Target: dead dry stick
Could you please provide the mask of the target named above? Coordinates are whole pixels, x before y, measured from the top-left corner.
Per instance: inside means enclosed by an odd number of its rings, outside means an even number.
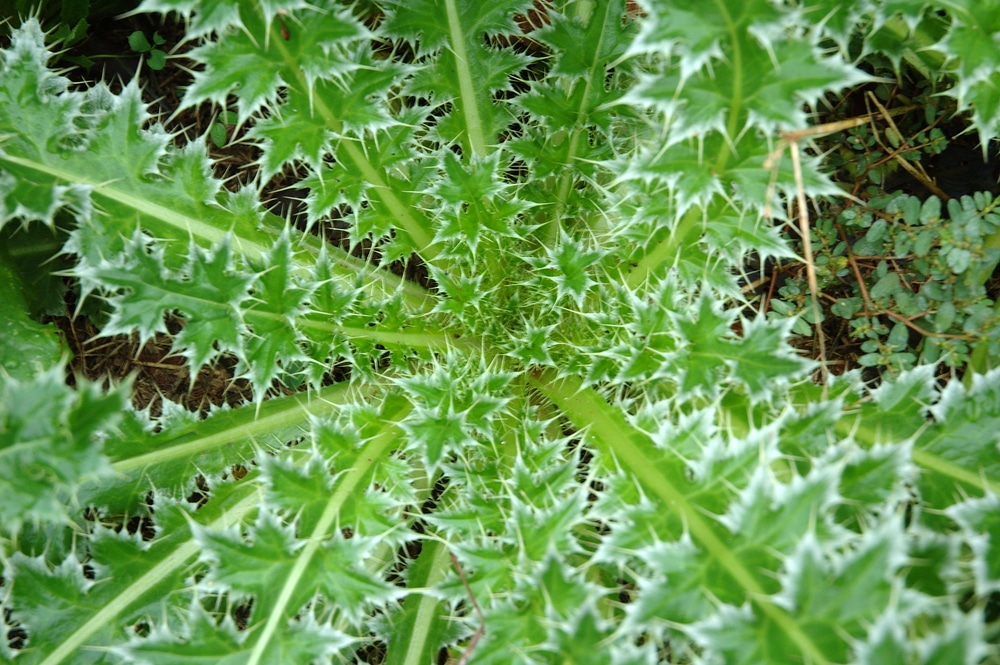
[[[882,148],[896,160],[898,164],[933,194],[937,196],[943,201],[950,201],[950,196],[943,192],[933,180],[929,177],[920,164],[916,166],[900,154],[910,149],[891,116],[870,90],[868,96],[870,100],[878,109],[889,125],[904,142],[901,149],[891,149],[882,142],[877,128],[873,127],[873,134]]]
[[[789,142],[796,188],[799,226],[803,245],[803,251],[814,316],[817,342],[819,348],[820,370],[824,393],[827,385],[827,363],[825,343],[825,336],[822,329],[822,314],[819,304],[818,294],[819,290],[811,244],[811,236],[809,228],[809,217],[803,182],[799,149],[799,144],[797,140]]]
[[[919,108],[917,104],[888,111],[880,105],[879,113],[869,113],[865,115],[797,130],[782,133],[778,145],[765,161],[764,167],[772,170],[772,175],[766,195],[764,214],[767,218],[772,216],[771,201],[774,196],[778,167],[786,145],[789,147],[793,165],[800,232],[803,244],[803,256],[806,266],[808,286],[810,290],[820,362],[820,369],[824,395],[827,389],[828,376],[825,339],[821,321],[822,312],[819,305],[818,286],[811,244],[808,209],[804,191],[799,144],[802,140],[817,137],[863,125],[878,117],[889,118]]]
[[[878,117],[891,118],[922,107],[915,104],[887,111],[880,104],[880,112],[874,112],[848,119],[817,125],[803,129],[783,132],[781,138],[788,143],[800,141],[804,139],[813,138],[863,125]]]
[[[764,163],[764,169],[772,169],[772,176],[766,194],[765,208],[763,213],[765,217],[772,217],[771,201],[774,195],[777,176],[777,167],[784,152],[785,146],[807,139],[814,138],[864,125],[876,118],[883,117],[888,119],[919,108],[919,105],[912,105],[887,111],[881,105],[879,113],[874,112],[848,119],[818,125],[799,130],[790,131],[782,133],[777,147],[770,154]]]

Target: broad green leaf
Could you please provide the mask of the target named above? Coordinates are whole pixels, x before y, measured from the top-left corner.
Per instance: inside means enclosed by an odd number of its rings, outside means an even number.
[[[28,379],[20,380],[8,375],[0,376],[0,456],[9,470],[0,481],[5,498],[0,511],[5,528],[15,534],[23,522],[69,522],[81,484],[110,476],[111,468],[103,448],[103,436],[120,419],[127,400],[126,385],[105,394],[97,385],[84,383],[75,391],[65,385],[62,367],[54,365]]]
[[[1000,534],[1000,501],[995,494],[981,499],[970,499],[952,506],[948,510],[948,514],[962,526],[964,535],[974,554],[973,568],[976,579],[976,592],[982,596],[1000,590]]]
[[[998,441],[996,424],[1000,407],[1000,373],[994,371],[989,374],[977,376],[972,388],[967,391],[959,382],[950,382],[942,392],[939,401],[928,409],[935,421],[921,431],[914,444],[913,459],[926,471],[920,475],[917,486],[923,503],[937,512],[962,502],[963,494],[969,492],[975,497],[982,497],[985,491],[1000,496],[996,478],[1000,478],[1000,445]]]
[[[484,39],[497,35],[509,35],[517,30],[513,15],[532,5],[527,0],[504,0],[488,3],[471,3],[446,0],[442,3],[425,0],[408,0],[404,2],[392,1],[383,28],[386,34],[402,38],[417,46],[419,54],[428,54],[442,48],[438,57],[429,59],[409,85],[409,89],[418,94],[427,94],[437,105],[451,101],[453,110],[438,129],[443,139],[448,142],[459,140],[471,154],[485,155],[487,146],[495,144],[497,135],[506,126],[508,119],[495,108],[490,97],[492,90],[509,88],[508,76],[516,73],[527,64],[526,59],[506,50],[487,49]]]
[[[25,286],[8,253],[0,248],[0,302],[5,303],[0,309],[0,372],[7,377],[22,381],[27,381],[57,364],[65,351],[58,329],[52,324],[41,324],[31,318]]]

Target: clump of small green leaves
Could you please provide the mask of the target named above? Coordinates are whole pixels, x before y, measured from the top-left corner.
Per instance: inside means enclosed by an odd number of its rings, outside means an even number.
[[[150,338],[178,320],[173,349],[194,370],[228,353],[255,390],[254,402],[198,418],[169,409],[157,420],[127,407],[127,387],[66,386],[62,359],[43,353],[31,375],[4,372],[0,381],[3,591],[0,657],[26,663],[424,663],[466,655],[474,663],[976,663],[997,658],[997,620],[986,608],[1000,585],[1000,372],[938,386],[933,365],[919,365],[866,394],[857,372],[813,384],[814,365],[789,346],[791,322],[744,317],[736,274],[748,252],[787,261],[793,254],[763,214],[771,190],[787,198],[795,187],[789,163],[765,169],[777,132],[807,125],[806,106],[869,78],[851,64],[847,45],[890,33],[903,41],[933,7],[722,0],[711,7],[676,1],[387,0],[381,3],[146,1],[142,10],[183,16],[197,67],[180,105],[229,107],[259,153],[256,181],[231,189],[213,175],[204,138],[181,146],[148,114],[135,82],[116,95],[100,84],[80,90],[47,66],[52,54],[36,21],[26,21],[0,56],[0,227],[17,252],[39,251],[15,232],[22,227],[67,227],[62,252],[81,298],[105,300],[110,313],[102,332]],[[998,134],[1000,118],[985,111],[1000,69],[990,16],[949,6],[947,30],[932,45],[959,81],[953,93],[986,138]],[[302,173],[308,232],[268,213],[260,195],[273,176]],[[806,158],[803,183],[811,196],[835,192],[816,159]],[[333,220],[347,231],[354,254],[312,233]],[[404,259],[426,267],[426,280],[406,280],[388,267]]]
[[[849,236],[859,237],[851,246],[851,261],[864,272],[855,273],[844,266],[839,272],[844,281],[852,281],[854,288],[831,305],[831,313],[850,321],[851,335],[862,340],[860,365],[909,369],[917,363],[945,362],[949,367],[966,367],[972,349],[981,344],[989,349],[988,355],[994,356],[1000,343],[1000,321],[985,286],[1000,257],[997,228],[1000,221],[989,193],[980,193],[973,197],[949,201],[947,218],[942,218],[943,209],[937,196],[924,201],[905,195],[890,199],[883,215],[874,220],[863,215],[849,217],[861,225],[845,223],[842,227]],[[868,276],[865,281],[853,281],[858,273]],[[833,249],[845,252],[847,242]]]
[[[152,42],[143,30],[136,30],[129,35],[128,40],[129,45],[133,52],[145,56],[147,66],[154,70],[161,70],[165,66],[167,54],[160,47],[165,44],[165,39],[157,32],[153,32]]]

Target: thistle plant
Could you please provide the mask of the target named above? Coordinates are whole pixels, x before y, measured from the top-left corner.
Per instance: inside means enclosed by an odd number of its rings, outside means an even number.
[[[28,18],[0,53],[0,224],[7,240],[3,346],[17,351],[0,380],[0,431],[4,633],[0,657],[20,663],[429,663],[975,663],[998,660],[994,593],[1000,592],[1000,373],[938,384],[933,365],[915,366],[867,393],[857,371],[816,381],[818,365],[788,345],[793,320],[772,321],[744,310],[737,276],[745,254],[795,258],[764,210],[797,217],[793,164],[773,159],[781,132],[806,127],[820,99],[867,80],[850,52],[916,61],[943,80],[986,140],[1000,133],[993,95],[998,82],[1000,10],[958,3],[714,2],[384,0],[380,3],[148,0],[139,10],[183,17],[195,67],[180,106],[216,103],[260,150],[254,182],[234,189],[213,174],[204,138],[181,144],[150,115],[134,82],[115,95],[102,83],[78,87],[48,66],[54,47]],[[157,418],[129,407],[128,386],[65,385],[65,354],[29,312],[10,254],[45,253],[38,227],[67,234],[50,253],[73,259],[66,271],[83,300],[106,303],[104,334],[132,333],[149,340],[175,319],[174,351],[194,371],[226,353],[253,387],[253,401],[198,417],[172,408]],[[308,190],[305,229],[267,212],[261,192],[276,174],[303,173],[295,186]],[[810,197],[837,193],[816,157],[802,154],[800,186]],[[348,231],[346,247],[329,244],[318,231],[334,220]],[[408,280],[390,268],[404,260],[423,266],[427,278]]]

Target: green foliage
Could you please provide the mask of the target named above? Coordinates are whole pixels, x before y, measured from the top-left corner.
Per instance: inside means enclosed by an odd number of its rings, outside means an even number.
[[[0,35],[8,37],[13,29],[28,17],[35,17],[49,36],[49,39],[67,49],[86,40],[91,34],[93,24],[103,19],[121,14],[134,9],[139,4],[138,0],[102,0],[96,3],[89,0],[0,0]],[[86,68],[94,64],[93,60],[86,56],[60,54],[55,54],[55,59],[62,59],[64,62]]]
[[[134,332],[144,340],[180,321],[173,348],[193,370],[227,353],[254,387],[253,402],[197,418],[170,411],[156,419],[127,407],[128,387],[66,386],[54,348],[35,373],[0,372],[0,454],[12,463],[1,514],[4,638],[0,657],[22,663],[427,663],[468,650],[474,663],[997,663],[997,623],[989,603],[1000,587],[996,541],[1000,536],[1000,371],[968,372],[969,381],[937,384],[934,365],[915,362],[867,394],[857,371],[814,385],[815,365],[789,346],[793,322],[743,315],[737,274],[747,252],[781,258],[792,255],[762,212],[795,187],[789,161],[765,168],[777,132],[803,127],[817,101],[869,78],[851,63],[858,43],[895,63],[917,61],[935,80],[954,76],[952,94],[987,139],[998,132],[984,100],[993,84],[991,40],[966,38],[972,14],[953,2],[941,13],[918,2],[809,3],[582,0],[544,4],[526,0],[357,3],[148,0],[142,10],[183,16],[196,67],[181,106],[216,104],[260,149],[257,180],[241,188],[215,178],[203,137],[180,148],[146,111],[136,82],[114,95],[104,84],[77,88],[50,66],[52,54],[38,23],[29,19],[0,54],[0,233],[24,227],[69,235],[50,252],[73,257],[67,269],[85,299],[104,298],[111,313],[103,333]],[[991,261],[992,203],[981,197],[951,205],[951,223],[903,198],[889,208],[926,261],[925,275],[951,279],[975,308]],[[337,219],[354,249],[373,249],[382,263],[362,259],[265,211],[260,192],[278,172],[301,174],[310,228]],[[804,184],[810,196],[838,192],[814,158],[804,159]],[[934,298],[936,326],[968,325],[973,313],[941,314],[955,292]],[[873,297],[898,300],[904,280],[887,266]],[[389,265],[416,256],[428,279],[402,279]],[[5,303],[11,320],[28,324],[37,313],[24,298]],[[887,237],[872,221],[863,237],[880,252]],[[0,330],[2,345],[24,343],[23,328]],[[334,366],[349,368],[349,379],[331,383]]]
[[[130,34],[128,39],[130,47],[135,53],[146,54],[146,61],[149,67],[154,70],[160,70],[165,66],[167,54],[160,47],[165,43],[165,39],[156,32],[153,35],[152,43],[142,31],[137,30]]]
[[[28,307],[31,302],[29,287],[22,275],[19,263],[11,254],[29,255],[33,244],[39,246],[31,242],[12,242],[7,238],[7,246],[0,250],[0,300],[6,304],[0,311],[0,327],[4,332],[4,344],[0,351],[0,365],[11,378],[25,380],[38,373],[58,364],[62,350],[58,332],[54,325],[38,323],[32,315],[38,307]],[[41,286],[50,285],[42,281]]]
[[[964,137],[953,135],[961,128],[953,121],[943,131],[940,127],[956,109],[953,103],[934,100],[932,82],[919,79],[902,91],[880,82],[871,92],[885,104],[906,111],[892,122],[867,123],[828,138],[832,148],[827,162],[858,198],[850,202],[832,201],[821,205],[810,233],[820,290],[824,293],[823,319],[829,332],[836,329],[841,318],[861,366],[882,368],[894,373],[922,364],[939,362],[955,370],[985,371],[1000,347],[1000,328],[988,283],[1000,257],[1000,236],[993,194],[998,191],[996,141],[986,143],[985,149]],[[789,262],[776,271],[780,278],[770,289],[769,315],[774,321],[801,314],[792,327],[799,335],[811,335],[814,319],[804,272]],[[936,186],[944,201],[928,189]]]

